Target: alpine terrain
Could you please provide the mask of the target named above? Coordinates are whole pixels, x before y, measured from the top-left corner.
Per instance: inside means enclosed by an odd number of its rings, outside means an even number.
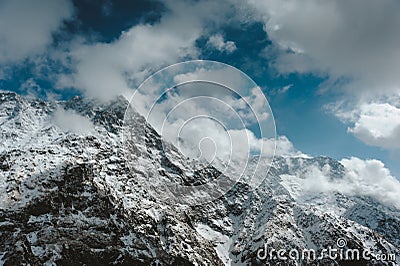
[[[220,173],[211,166],[190,173],[190,162],[173,147],[164,149],[159,135],[140,115],[136,116],[137,136],[145,139],[146,147],[137,147],[128,159],[122,152],[122,135],[124,115],[128,103],[123,97],[115,98],[112,102],[102,103],[77,96],[67,101],[46,101],[24,97],[11,92],[0,91],[0,265],[227,265],[400,265],[400,211],[394,206],[381,203],[372,196],[333,192],[304,193],[304,182],[310,168],[319,169],[332,181],[344,179],[346,167],[334,159],[326,157],[290,156],[276,156],[265,181],[256,189],[242,181],[237,182],[227,194],[209,203],[198,206],[166,203],[139,181],[148,177],[172,180],[189,185],[205,183]],[[335,258],[320,255],[321,251],[330,247],[337,249]],[[316,257],[301,257],[312,250],[316,250]],[[371,255],[367,259],[361,256],[363,252]]]

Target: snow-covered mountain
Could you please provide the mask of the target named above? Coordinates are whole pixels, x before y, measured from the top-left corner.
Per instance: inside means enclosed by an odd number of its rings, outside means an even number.
[[[313,249],[317,251],[327,247],[350,249],[369,252],[372,257],[395,254],[397,262],[359,260],[335,259],[342,265],[396,265],[400,263],[400,212],[397,208],[379,203],[375,198],[334,192],[303,193],[308,166],[320,169],[332,180],[344,178],[345,168],[339,161],[325,157],[277,157],[263,183],[255,189],[243,182],[237,182],[228,193],[216,200],[199,206],[190,206],[183,204],[168,204],[159,198],[138,180],[148,177],[164,178],[195,185],[206,181],[218,174],[216,169],[209,167],[190,176],[185,175],[191,164],[172,147],[165,151],[157,133],[138,115],[138,135],[145,138],[147,145],[142,152],[133,153],[133,168],[129,167],[121,150],[122,143],[121,136],[127,102],[122,96],[107,104],[75,97],[68,101],[52,102],[25,98],[11,92],[0,92],[0,264],[11,265],[27,264],[94,265],[122,264],[131,265],[259,265],[295,265],[294,260],[279,260],[276,256],[263,258],[265,248],[303,251]],[[314,261],[302,260],[302,265],[330,265],[335,261],[321,258]],[[343,246],[337,240],[346,241]]]

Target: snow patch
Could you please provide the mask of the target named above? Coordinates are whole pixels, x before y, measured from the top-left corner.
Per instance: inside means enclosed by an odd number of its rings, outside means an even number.
[[[210,241],[212,241],[215,245],[215,249],[219,258],[220,258],[225,265],[229,265],[231,264],[231,260],[229,256],[229,250],[232,243],[232,241],[228,236],[221,234],[221,233],[214,230],[210,227],[208,225],[202,224],[198,224],[196,227],[196,231],[204,238]]]
[[[0,253],[0,266],[3,266],[5,262],[3,259],[3,257],[4,257],[6,253]]]

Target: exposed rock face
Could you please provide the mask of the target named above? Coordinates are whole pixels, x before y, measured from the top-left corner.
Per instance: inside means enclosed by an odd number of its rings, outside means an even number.
[[[208,168],[189,178],[184,175],[190,164],[171,147],[171,151],[164,151],[159,136],[138,115],[138,129],[146,141],[147,147],[132,158],[137,161],[133,169],[128,167],[121,150],[121,129],[127,102],[121,97],[108,104],[101,104],[76,97],[66,102],[51,103],[38,100],[27,99],[10,92],[0,92],[0,122],[1,126],[0,167],[0,264],[11,265],[25,264],[96,265],[117,264],[142,265],[264,265],[269,262],[273,265],[283,261],[260,256],[265,246],[278,250],[282,248],[299,250],[337,247],[337,240],[341,238],[347,241],[345,248],[367,250],[375,254],[396,254],[400,259],[400,215],[398,209],[382,205],[368,197],[352,197],[337,193],[328,197],[318,194],[306,201],[297,199],[287,185],[287,177],[296,172],[300,177],[305,165],[314,165],[320,168],[329,166],[331,178],[342,178],[345,168],[337,161],[326,157],[306,158],[276,158],[268,176],[259,188],[255,189],[240,181],[223,197],[202,206],[170,205],[160,200],[138,181],[138,177],[150,176],[169,179],[186,184],[201,184],[218,174],[216,169]],[[72,111],[90,119],[95,129],[82,135],[65,131],[55,125],[53,115],[59,108]],[[332,261],[321,259],[314,262],[303,260],[302,265],[308,265],[319,262],[330,266]],[[373,261],[360,261],[353,265],[373,264]],[[395,265],[389,262],[377,262],[378,265]],[[165,152],[173,152],[173,162]],[[295,265],[295,261],[289,260],[284,264]],[[296,187],[296,183],[292,180],[289,186]],[[349,261],[341,260],[341,264],[345,265]]]

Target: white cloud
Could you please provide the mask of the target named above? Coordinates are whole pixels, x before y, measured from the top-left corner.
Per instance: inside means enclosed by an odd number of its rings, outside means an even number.
[[[0,64],[9,63],[13,63],[38,54],[45,52],[46,47],[52,42],[52,34],[59,28],[63,21],[72,17],[73,13],[73,6],[71,2],[67,0],[53,0],[55,1],[43,0],[17,1],[11,0],[4,0],[0,2]]]
[[[268,144],[271,144],[262,149],[263,139],[256,137],[253,132],[247,129],[248,117],[242,113],[248,114],[244,107],[241,112],[228,103],[233,99],[221,101],[217,98],[200,96],[187,98],[177,94],[175,97],[169,98],[153,108],[149,118],[150,123],[163,137],[166,140],[181,148],[183,153],[189,157],[194,158],[198,157],[198,146],[202,139],[208,138],[214,141],[217,150],[216,157],[227,162],[231,156],[236,161],[247,158],[251,152],[268,154],[272,156],[274,147],[272,139]]]
[[[182,56],[185,56],[197,53],[193,45],[197,33],[193,31],[193,36],[186,36],[183,32],[181,36],[176,32],[167,31],[160,26],[141,25],[134,27],[121,35],[119,39],[112,44],[102,43],[91,45],[77,45],[72,52],[72,56],[76,61],[76,66],[75,73],[71,76],[61,76],[58,85],[66,87],[75,87],[81,89],[87,96],[97,98],[101,100],[108,100],[114,96],[126,93],[131,89],[128,83],[129,78],[140,80],[146,75],[151,74],[145,69],[150,65],[155,68],[167,63],[172,63]]]
[[[63,130],[68,132],[72,132],[80,135],[93,134],[95,131],[93,123],[86,117],[82,116],[79,114],[71,110],[66,110],[59,108],[54,113],[52,119],[53,124]]]
[[[139,24],[122,33],[116,41],[109,43],[100,43],[88,44],[84,42],[76,42],[71,48],[70,55],[75,63],[72,67],[75,72],[71,75],[63,75],[59,77],[58,87],[75,87],[82,90],[88,96],[103,100],[107,100],[118,94],[129,94],[129,90],[136,87],[148,76],[163,66],[179,62],[185,59],[197,57],[198,53],[195,41],[207,31],[205,25],[211,22],[216,25],[224,22],[225,14],[220,12],[215,1],[201,1],[197,2],[183,1],[165,1],[167,11],[162,16],[159,22],[152,24]]]
[[[353,157],[349,159],[343,159],[339,162],[344,165],[346,170],[345,177],[341,183],[341,190],[348,194],[371,196],[384,204],[391,204],[400,209],[400,200],[398,195],[400,195],[400,181],[391,175],[389,171],[380,160],[363,160]]]
[[[264,1],[248,0],[247,5],[254,15],[254,20],[264,22],[266,32],[274,44],[265,48],[265,55],[279,73],[307,73],[311,72],[327,78],[327,81],[320,85],[320,93],[330,89],[342,92],[341,97],[351,99],[350,106],[344,109],[336,108],[334,113],[346,123],[350,124],[349,131],[366,144],[391,149],[399,147],[398,140],[400,135],[399,106],[388,101],[375,99],[389,98],[400,93],[400,76],[397,71],[400,67],[400,19],[400,3],[395,0],[354,0],[350,1],[330,0],[307,0],[303,1],[289,0],[284,1],[276,0],[268,0]],[[350,115],[352,119],[343,119]]]
[[[219,97],[225,103],[236,111],[246,125],[263,122],[264,121],[272,118],[272,114],[266,98],[262,90],[243,73],[230,66],[224,66],[220,68],[214,68],[213,64],[205,64],[205,67],[198,68],[194,71],[190,71],[186,73],[176,75],[174,78],[174,82],[178,84],[195,80],[204,80],[220,84],[221,84],[227,88],[225,90],[220,88],[218,91],[214,86],[209,86],[210,92],[204,91],[208,88],[202,88],[201,90],[197,90],[196,94],[203,95],[209,94],[215,97]],[[239,97],[231,97],[235,95]]]
[[[274,63],[277,69],[282,73],[291,72],[314,72],[329,76],[333,82],[342,77],[348,78],[352,81],[346,88],[363,93],[369,93],[373,94],[398,91],[400,87],[400,76],[397,71],[400,67],[400,46],[396,45],[400,42],[400,15],[399,17],[400,5],[396,0],[385,0],[381,1],[367,0],[342,1],[338,0],[327,1],[311,0],[302,1],[290,0],[285,1],[275,0],[260,1],[248,0],[249,6],[253,8],[256,20],[263,20],[269,37],[281,50]]]
[[[193,61],[182,64],[175,65],[155,74],[140,87],[132,99],[131,104],[140,113],[145,116],[152,127],[167,141],[180,148],[182,153],[192,158],[196,158],[200,155],[199,144],[204,139],[214,140],[214,145],[208,146],[216,149],[216,157],[225,162],[232,160],[246,162],[246,158],[251,154],[260,154],[272,156],[275,148],[274,142],[270,139],[275,136],[275,124],[267,101],[260,88],[243,73],[232,67],[220,63],[209,61]],[[212,155],[214,151],[209,150],[206,154]],[[205,156],[209,159],[213,156]]]
[[[255,137],[251,130],[248,134],[248,141],[250,149],[259,153],[264,156],[270,157],[274,155],[276,156],[289,157],[309,157],[309,156],[296,149],[291,141],[287,137],[282,135],[278,136],[274,139],[275,138],[266,138],[260,139]],[[261,151],[262,148],[262,153]]]
[[[273,156],[275,149],[275,124],[267,101],[260,88],[255,85],[248,76],[234,68],[220,63],[209,61],[192,61],[182,64],[175,65],[158,72],[144,83],[138,90],[132,99],[131,103],[133,107],[146,117],[151,126],[162,136],[164,140],[175,145],[185,155],[190,158],[198,158],[201,154],[208,162],[215,157],[214,165],[224,173],[225,166],[232,169],[226,169],[235,176],[239,176],[251,155],[262,155],[268,158]],[[278,137],[278,154],[282,156],[297,153],[288,139],[284,137]]]
[[[369,145],[378,146],[389,149],[396,148],[400,148],[400,109],[393,106],[387,103],[381,104],[371,103],[373,104],[364,104],[361,106],[359,116],[353,127],[348,129],[350,132]]]
[[[275,155],[278,156],[295,156],[308,157],[307,155],[296,149],[291,141],[285,136],[278,136],[276,140],[276,148]]]
[[[293,84],[288,84],[290,85],[287,85],[278,90],[279,95],[280,94],[283,94],[287,92],[287,90],[288,92],[291,87],[292,89]]]
[[[396,106],[395,102],[386,99],[387,102],[373,102],[361,103],[358,105],[352,106],[349,108],[344,107],[339,104],[329,106],[328,108],[345,123],[350,124],[348,131],[365,143],[372,146],[376,146],[391,150],[400,148],[399,138],[400,140],[400,108]]]
[[[195,80],[205,80],[225,85],[241,95],[246,94],[247,95],[249,87],[248,82],[244,75],[240,73],[231,66],[227,65],[223,67],[215,68],[212,63],[209,64],[205,63],[204,67],[200,67],[192,71],[188,71],[184,73],[177,74],[174,78],[174,82],[178,84]]]
[[[40,92],[44,92],[43,90],[37,83],[33,78],[30,78],[25,81],[25,82],[21,84],[20,89],[22,91],[26,92],[29,97],[36,98],[38,98],[38,93]]]
[[[243,98],[245,102],[247,102],[252,108],[252,112],[255,112],[257,115],[257,122],[261,122],[268,119],[270,116],[269,109],[266,105],[267,100],[266,100],[265,96],[259,87],[254,87],[251,91],[250,95]],[[248,116],[252,114],[244,112],[243,115],[249,119],[252,119]]]
[[[207,46],[208,45],[215,48],[216,49],[221,52],[224,52],[231,53],[237,49],[237,48],[234,42],[232,41],[225,41],[222,35],[220,34],[211,35],[207,42]]]
[[[380,160],[363,160],[352,156],[350,159],[343,159],[339,162],[344,166],[344,176],[330,176],[331,167],[327,164],[321,168],[315,165],[309,166],[296,174],[296,179],[301,186],[297,188],[290,186],[295,176],[282,176],[284,184],[295,198],[300,201],[304,200],[307,201],[314,199],[315,194],[330,194],[338,192],[348,196],[365,196],[370,197],[387,206],[393,206],[400,209],[400,200],[398,196],[400,193],[400,181],[393,177],[390,172]]]
[[[278,95],[287,93],[293,86],[293,84],[288,84],[288,85],[281,87],[270,89],[268,92],[269,95]]]

